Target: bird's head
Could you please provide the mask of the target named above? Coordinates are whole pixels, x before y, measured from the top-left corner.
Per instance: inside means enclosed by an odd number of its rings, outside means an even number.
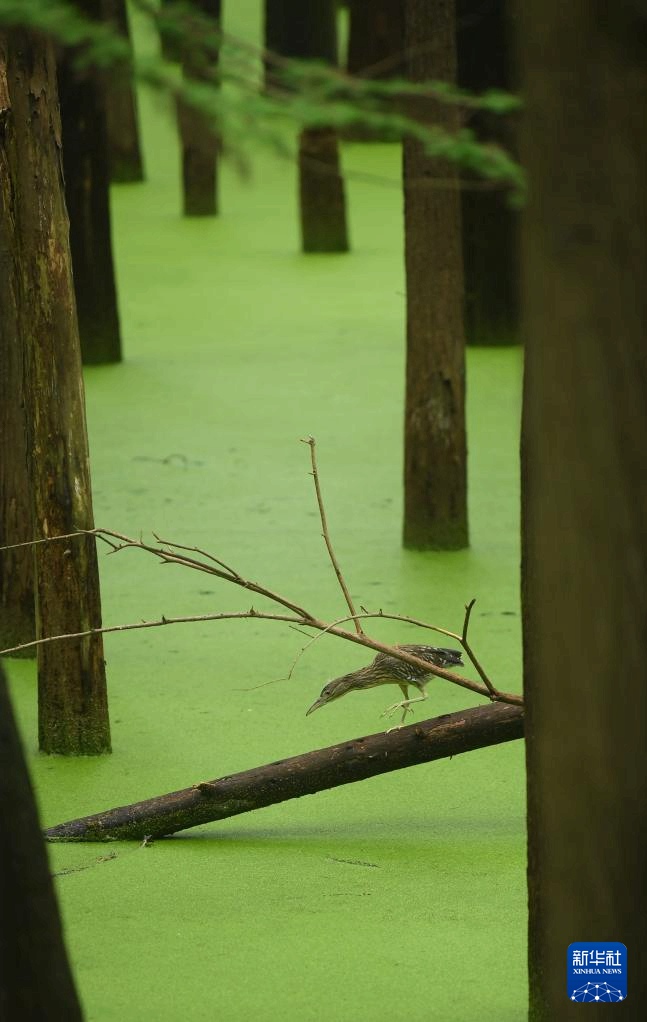
[[[355,687],[355,683],[357,672],[354,672],[335,679],[327,683],[323,689],[319,697],[306,712],[306,716],[310,714],[322,706],[342,696]]]

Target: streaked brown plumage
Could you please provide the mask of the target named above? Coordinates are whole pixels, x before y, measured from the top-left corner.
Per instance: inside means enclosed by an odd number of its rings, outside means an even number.
[[[319,697],[308,710],[306,715],[351,691],[366,689],[385,684],[397,684],[403,693],[404,700],[389,707],[384,715],[389,716],[398,709],[403,709],[401,724],[403,723],[411,703],[427,699],[426,685],[430,677],[430,673],[387,654],[379,653],[371,664],[356,671],[330,681],[324,688]],[[440,667],[463,666],[461,654],[458,650],[422,645],[407,644],[396,647]],[[414,686],[422,695],[408,699],[408,686]]]

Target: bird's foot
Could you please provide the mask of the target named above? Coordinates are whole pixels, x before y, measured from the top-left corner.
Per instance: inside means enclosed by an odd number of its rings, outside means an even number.
[[[407,701],[403,701],[390,705],[381,715],[381,717],[389,718],[398,710],[403,710],[402,723],[403,723],[407,713],[414,713],[413,709],[409,706]]]

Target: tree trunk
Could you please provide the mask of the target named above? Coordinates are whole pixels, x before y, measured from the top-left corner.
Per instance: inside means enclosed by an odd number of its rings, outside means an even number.
[[[106,116],[102,91],[96,74],[92,69],[81,73],[73,67],[74,52],[64,50],[58,65],[58,80],[63,132],[63,156],[65,183],[65,196],[70,222],[70,243],[74,272],[74,284],[83,364],[100,364],[121,361],[121,343],[112,248],[109,196],[109,176]],[[86,17],[99,21],[101,14],[101,0],[79,0],[79,7]]]
[[[176,19],[172,18],[172,28],[163,18],[170,13],[163,8],[172,8],[175,4],[177,7],[177,0],[160,0],[160,26],[159,31],[161,52],[164,59],[169,62],[180,63],[182,59],[182,46],[180,36],[175,27]]]
[[[349,250],[345,211],[344,181],[341,175],[337,134],[332,128],[306,128],[301,133],[299,143],[299,176],[302,252],[307,253],[345,252]]]
[[[2,670],[0,665],[0,830],[2,837],[0,848],[0,1018],[8,1021],[57,1019],[75,1022],[83,1018],[64,944],[61,922],[32,790]]]
[[[218,214],[218,195],[217,191],[218,175],[218,139],[211,122],[200,112],[180,101],[177,108],[182,153],[183,207],[185,216],[212,216]],[[187,80],[215,82],[218,59],[218,47],[214,41],[205,42],[203,32],[198,25],[193,28],[187,19],[187,35],[183,41],[182,54],[183,75]],[[195,0],[194,6],[205,16],[219,23],[221,7],[220,0]]]
[[[347,252],[349,248],[344,186],[341,174],[337,132],[327,127],[307,127],[301,133],[299,141],[299,189],[302,248],[303,253],[324,253]],[[300,0],[265,0],[265,29],[266,49],[286,57],[337,64],[337,38],[334,0],[315,0],[305,5]],[[277,69],[269,60],[266,64],[266,87],[275,89]]]
[[[363,76],[376,80],[382,80],[405,75],[404,37],[404,12],[401,0],[350,0],[349,6],[350,24],[347,65],[348,72],[353,75]]]
[[[540,1022],[579,1019],[583,1011],[567,999],[564,968],[567,946],[574,941],[620,941],[628,945],[630,998],[622,1010],[628,1019],[642,1018],[647,991],[644,921],[647,914],[644,849],[647,824],[647,688],[644,681],[647,658],[647,475],[644,468],[647,445],[647,143],[647,22],[635,3],[606,4],[596,0],[532,0],[519,6],[519,52],[525,102],[521,155],[530,177],[530,198],[524,215],[522,296],[526,358],[523,436],[523,595],[528,784],[530,1020]]]
[[[407,347],[405,433],[405,501],[403,539],[406,547],[425,549],[457,549],[468,545],[465,407],[465,358],[462,310],[463,286],[459,190],[456,170],[446,162],[428,157],[419,142],[407,137],[404,145],[405,255],[407,298]],[[410,80],[433,79],[454,83],[456,70],[453,0],[407,0],[405,42]],[[412,115],[454,131],[458,125],[456,108],[448,104],[426,102],[410,106]]]
[[[48,840],[74,840],[141,839],[147,836],[159,837],[197,826],[384,773],[502,743],[523,737],[523,708],[499,703],[473,708],[410,725],[390,733],[376,734],[301,755],[133,804],[64,823],[50,828],[45,833]]]
[[[462,191],[462,225],[465,283],[465,326],[467,343],[475,345],[510,345],[519,343],[519,214],[508,206],[505,192],[471,190],[465,187]],[[457,35],[458,81],[459,86],[479,94],[493,88],[508,90],[513,88],[510,54],[510,29],[506,3],[502,0],[492,0],[484,5],[481,0],[457,0],[458,31]],[[510,118],[476,111],[470,119],[470,127],[486,142],[496,142],[508,150],[517,148]]]
[[[4,89],[4,131],[0,136],[0,151],[11,195],[10,224],[2,224],[2,236],[12,238],[10,271],[15,284],[19,317],[14,342],[23,351],[24,407],[27,429],[27,461],[32,499],[33,536],[53,536],[93,526],[83,387],[61,162],[61,130],[52,47],[39,36],[16,30],[9,38]],[[110,751],[103,645],[99,635],[77,643],[45,644],[38,651],[39,744],[42,751],[61,753],[96,753]],[[37,637],[82,630],[101,625],[97,555],[93,536],[35,546]]]
[[[7,149],[0,143],[0,468],[0,546],[32,540],[31,503],[26,458],[26,443],[23,401],[22,354],[16,342],[19,331],[18,283],[14,261],[15,225],[13,214],[13,200]],[[7,648],[35,639],[33,560],[33,548],[27,548],[0,552],[0,648]],[[0,57],[0,131],[10,106],[6,76],[6,53],[4,49]],[[23,656],[36,655],[33,649],[22,651]]]
[[[349,34],[347,68],[349,74],[378,81],[393,78],[403,78],[405,73],[404,38],[404,9],[401,0],[349,0]],[[350,127],[344,131],[344,139],[362,141],[393,141],[393,135],[358,124]]]
[[[108,73],[104,86],[110,177],[111,181],[120,183],[139,182],[144,180],[143,160],[140,142],[136,91],[131,77],[118,68]],[[101,0],[103,17],[124,39],[130,40],[128,14],[125,0]]]

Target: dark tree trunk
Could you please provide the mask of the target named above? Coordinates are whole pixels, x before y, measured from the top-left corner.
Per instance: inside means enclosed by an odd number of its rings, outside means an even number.
[[[31,503],[26,457],[26,443],[23,392],[22,352],[15,340],[19,335],[20,310],[18,306],[19,290],[14,261],[14,244],[13,198],[7,149],[0,145],[0,546],[32,540]],[[0,648],[7,648],[35,639],[33,560],[33,548],[27,548],[0,552]],[[0,132],[4,111],[10,109],[6,76],[6,54],[4,50],[0,57]],[[21,654],[35,656],[35,648]]]
[[[109,175],[106,116],[102,89],[95,71],[78,72],[73,66],[74,52],[66,51],[61,56],[58,67],[58,79],[63,131],[63,156],[65,183],[65,196],[70,222],[70,242],[74,273],[74,284],[83,364],[101,364],[121,361],[121,343],[112,248],[109,196]],[[85,16],[99,21],[101,14],[101,0],[78,0],[78,5]]]
[[[405,504],[403,538],[406,547],[425,549],[458,549],[468,544],[465,409],[465,359],[462,307],[463,287],[459,190],[455,168],[443,161],[426,156],[420,143],[407,137],[404,144],[405,256],[407,296],[407,351],[405,429]],[[414,81],[433,79],[454,82],[456,69],[453,0],[407,0],[405,43],[408,60],[408,77]],[[457,129],[457,110],[449,104],[427,103],[410,107],[413,116],[437,123],[451,131]]]
[[[401,0],[350,0],[349,6],[350,24],[347,66],[348,72],[353,75],[363,76],[378,80],[405,76],[404,35],[404,10]]]
[[[170,13],[164,11],[164,8],[171,8],[177,4],[177,0],[160,0],[160,4],[161,14],[159,31],[161,52],[164,59],[170,62],[180,63],[182,59],[182,48],[181,39],[176,27],[177,23],[177,19],[171,18],[172,24],[170,25],[164,21],[164,15]]]
[[[32,501],[32,535],[53,536],[93,526],[83,387],[61,162],[61,130],[53,52],[41,37],[16,30],[9,39],[0,152],[11,202],[9,221],[1,224],[2,237],[11,240],[9,269],[16,290],[17,330],[14,340],[23,355],[23,395],[27,432],[27,460]],[[39,745],[44,752],[96,754],[110,749],[103,647],[100,635],[77,643],[52,643],[38,647]],[[88,537],[35,546],[37,636],[74,632],[101,625],[99,581],[94,538]]]
[[[403,78],[405,73],[404,36],[404,9],[402,0],[349,0],[349,36],[347,62],[347,69],[350,74],[375,80],[383,80],[396,77]],[[344,138],[362,141],[391,141],[393,135],[357,124],[344,131]]]
[[[348,783],[354,783],[376,775],[518,739],[523,736],[524,713],[521,707],[498,703],[473,708],[410,725],[390,733],[375,734],[276,762],[127,806],[120,807],[57,825],[48,829],[45,835],[51,840],[141,839],[146,836],[159,837]]]
[[[506,345],[519,343],[519,214],[509,208],[504,191],[484,191],[466,188],[462,192],[462,224],[465,280],[465,326],[467,343],[477,345]],[[458,82],[461,87],[479,93],[491,88],[513,89],[510,54],[509,23],[506,0],[457,0],[458,31],[457,36]],[[485,113],[475,113],[470,120],[470,126],[486,142],[496,142],[508,149],[516,149],[513,127],[509,118]]]
[[[178,121],[182,152],[183,209],[186,216],[212,216],[218,214],[218,139],[211,122],[200,112],[180,101],[178,105]],[[187,32],[182,49],[182,63],[183,75],[187,80],[215,82],[218,59],[218,47],[215,40],[205,40],[201,27],[193,26],[188,19],[186,25]],[[220,0],[195,0],[194,5],[199,12],[217,23],[220,18],[221,5]]]
[[[337,134],[332,128],[308,128],[301,132],[299,143],[299,177],[302,247],[304,253],[344,252],[349,250],[345,212],[344,182],[341,175]]]
[[[521,154],[531,182],[523,229],[523,322],[526,350],[523,438],[523,575],[524,667],[527,708],[530,1018],[535,1022],[581,1019],[582,1008],[566,999],[565,951],[572,941],[623,941],[629,954],[629,999],[621,1011],[631,1020],[642,1018],[647,994],[645,848],[647,824],[647,685],[647,514],[647,346],[647,143],[647,22],[635,3],[610,5],[599,0],[532,0],[519,5],[519,53],[525,102]]]
[[[109,73],[104,83],[110,177],[111,181],[121,183],[144,181],[143,161],[140,141],[136,91],[131,77],[125,73],[120,74],[118,67],[113,74]],[[128,14],[125,0],[101,0],[103,16],[125,39],[130,40]]]
[[[341,174],[337,133],[333,129],[322,127],[307,128],[301,132],[299,143],[299,187],[302,251],[306,253],[347,252],[349,246],[343,178]],[[265,30],[266,48],[285,57],[323,61],[333,65],[337,64],[337,38],[334,0],[315,0],[305,5],[300,0],[265,0]],[[270,61],[266,66],[266,86],[275,89],[277,69]]]
[[[3,836],[0,845],[0,1019],[30,1022],[38,1020],[57,1019],[75,1022],[83,1018],[65,948],[61,922],[32,790],[2,670],[0,665],[0,832]],[[0,69],[0,101],[2,97],[2,73]]]

